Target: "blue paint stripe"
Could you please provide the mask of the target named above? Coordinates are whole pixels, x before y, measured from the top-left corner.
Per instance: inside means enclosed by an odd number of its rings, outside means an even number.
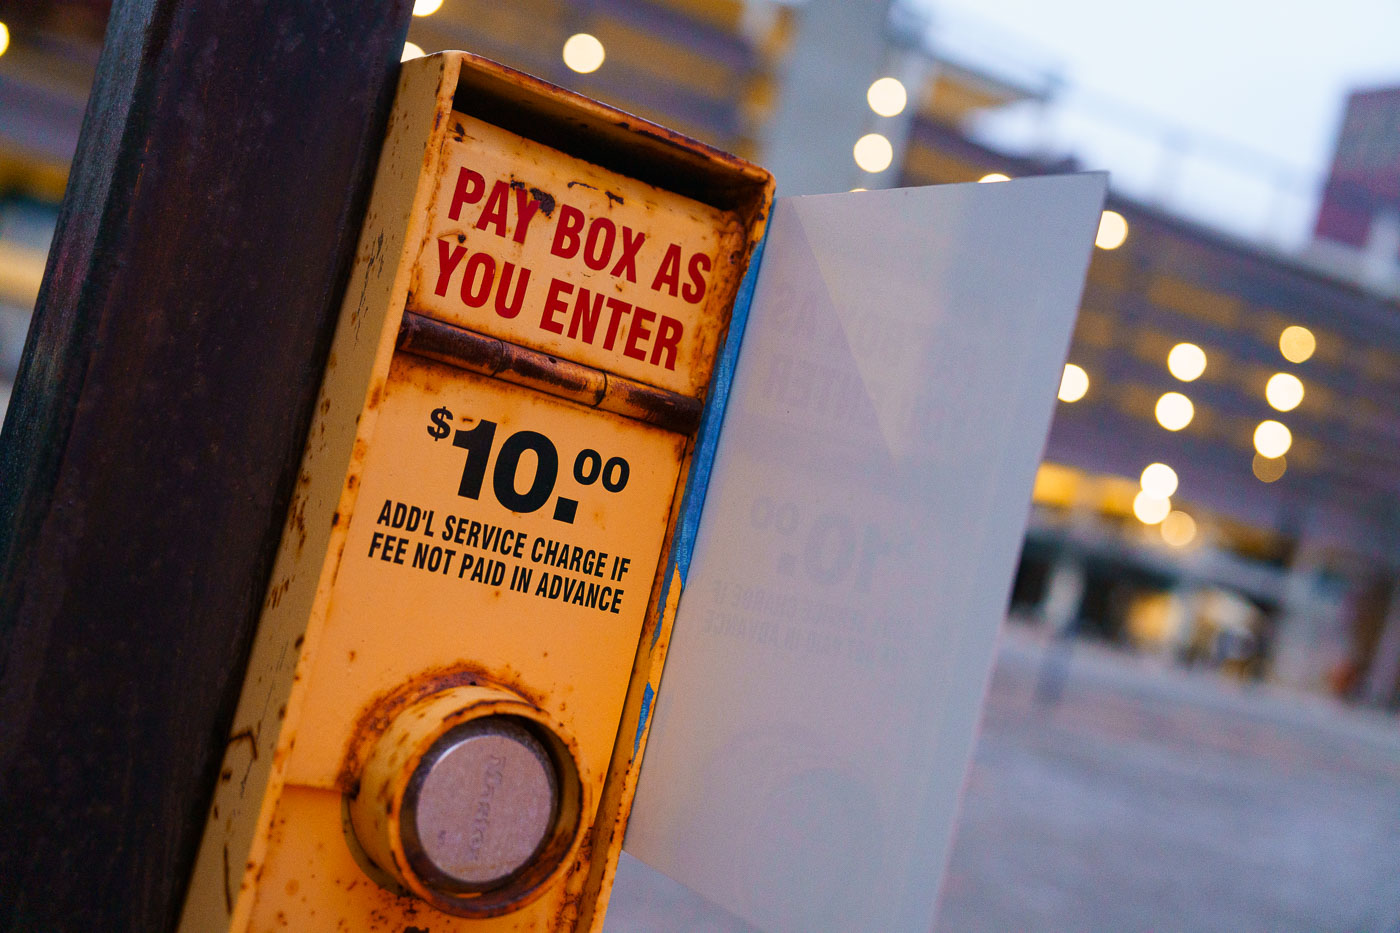
[[[641,710],[634,742],[634,756],[637,754],[648,720],[654,695],[654,690],[649,682],[645,687]]]
[[[748,268],[737,292],[726,342],[717,359],[709,396],[698,432],[695,450],[659,601],[660,611],[664,614],[675,569],[679,569],[681,584],[686,581],[693,554],[694,544],[713,466],[741,344],[748,320],[767,236],[768,231],[755,249]],[[661,624],[659,619],[652,635],[652,648],[660,638]]]

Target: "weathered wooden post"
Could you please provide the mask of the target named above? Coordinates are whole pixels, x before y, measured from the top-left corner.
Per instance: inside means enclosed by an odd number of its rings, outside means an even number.
[[[347,3],[338,0],[117,0],[45,279],[0,445],[0,905],[0,930],[167,931],[177,919],[295,474],[395,86],[410,2]]]

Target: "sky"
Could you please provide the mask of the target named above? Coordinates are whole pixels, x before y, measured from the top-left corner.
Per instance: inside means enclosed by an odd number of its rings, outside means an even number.
[[[1357,88],[1400,84],[1400,0],[1340,0],[1262,3],[1257,0],[1173,0],[1172,4],[1085,0],[913,0],[933,15],[935,34],[943,27],[952,42],[968,41],[998,55],[1057,71],[1067,84],[1050,131],[1058,145],[1086,154],[1086,167],[1111,169],[1119,185],[1139,194],[1167,190],[1191,212],[1214,211],[1222,222],[1236,220],[1243,233],[1281,219],[1296,227],[1312,209],[1295,202],[1326,172],[1347,91]],[[1171,126],[1187,131],[1186,159],[1167,165],[1161,141]],[[1027,129],[992,127],[1009,140]],[[1277,178],[1260,191],[1259,176]],[[1237,192],[1238,205],[1229,205],[1231,189]],[[1289,193],[1275,198],[1278,186]]]

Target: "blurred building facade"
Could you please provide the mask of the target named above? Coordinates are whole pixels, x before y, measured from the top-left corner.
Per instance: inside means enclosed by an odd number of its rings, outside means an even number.
[[[1400,90],[1354,97],[1316,226],[1319,242],[1293,254],[1219,231],[1118,191],[1109,200],[1121,228],[1096,251],[1070,356],[1084,386],[1066,386],[1051,435],[1012,609],[1053,629],[1091,634],[1179,660],[1395,706],[1400,700],[1400,312],[1393,275],[1400,248],[1400,220],[1385,264],[1387,218],[1400,216],[1394,201]],[[1052,72],[985,62],[940,40],[937,21],[895,0],[517,0],[446,0],[434,14],[415,19],[409,38],[424,49],[466,48],[631,111],[770,166],[785,194],[955,182],[1096,168],[1034,146],[1011,151],[991,145],[974,130],[979,119],[1002,108],[1052,108],[1060,81]],[[7,398],[100,39],[104,0],[26,5],[27,15],[9,20],[15,42],[0,64],[0,340],[0,391]],[[566,65],[560,49],[579,32],[595,36],[606,53],[601,66],[584,74]],[[866,89],[881,76],[899,79],[908,103],[887,117],[873,111]],[[1140,475],[1153,462],[1168,465],[1177,483],[1167,502],[1142,502]],[[851,147],[869,133],[888,142],[890,164],[856,164]],[[1205,367],[1198,373],[1167,365],[1180,343]],[[1283,451],[1256,437],[1268,421],[1288,429]]]
[[[1397,265],[1400,261],[1400,87],[1360,90],[1349,96],[1315,226],[1316,252],[1381,288],[1397,289]]]

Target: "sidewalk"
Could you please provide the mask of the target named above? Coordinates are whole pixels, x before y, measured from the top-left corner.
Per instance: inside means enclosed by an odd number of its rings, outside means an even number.
[[[1033,632],[1010,625],[999,656],[946,881],[939,931],[959,931],[1395,931],[1400,923],[1400,720],[1262,686],[1233,685],[1210,673],[1164,669],[1089,643],[1071,649],[1063,691],[1057,705],[1037,704],[1034,689],[1047,653]]]

